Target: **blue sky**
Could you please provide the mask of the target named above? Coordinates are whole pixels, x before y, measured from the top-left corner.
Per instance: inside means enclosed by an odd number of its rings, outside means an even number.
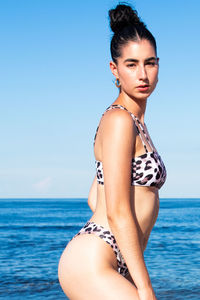
[[[88,0],[82,1],[47,0],[21,1],[0,1],[0,121],[1,157],[0,180],[0,197],[87,197],[90,185],[95,174],[95,168],[93,150],[93,139],[101,114],[115,99],[118,93],[113,81],[113,77],[109,69],[110,54],[109,50],[111,34],[108,22],[108,10],[116,5],[118,1],[107,0],[101,1]],[[142,19],[156,37],[160,62],[159,82],[156,90],[149,99],[145,120],[155,144],[165,162],[168,172],[167,182],[160,192],[160,197],[200,197],[200,162],[199,115],[200,111],[199,80],[200,61],[199,57],[200,49],[199,31],[200,25],[200,1],[196,0],[185,1],[177,0],[160,1],[156,0],[136,0],[128,2],[134,5]]]

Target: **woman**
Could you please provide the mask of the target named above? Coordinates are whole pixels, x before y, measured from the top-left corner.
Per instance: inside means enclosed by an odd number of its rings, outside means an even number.
[[[159,207],[159,198],[158,191],[165,181],[166,175],[165,167],[152,142],[144,122],[144,115],[148,98],[155,88],[158,80],[158,60],[155,39],[137,15],[137,12],[127,5],[119,5],[114,9],[109,11],[111,29],[114,33],[111,43],[111,57],[110,68],[116,79],[115,83],[119,90],[119,96],[105,112],[102,117],[96,133],[94,145],[97,173],[91,189],[88,202],[94,213],[90,220],[72,240],[67,246],[61,257],[58,270],[60,283],[65,293],[70,299],[81,300],[99,299],[103,300],[122,299],[127,300],[131,299],[150,300],[156,299],[144,260],[143,253],[146,247],[149,236],[157,218]]]

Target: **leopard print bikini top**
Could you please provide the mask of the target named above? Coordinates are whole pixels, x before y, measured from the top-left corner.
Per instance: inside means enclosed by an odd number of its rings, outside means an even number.
[[[136,186],[152,186],[160,189],[164,183],[166,179],[166,170],[163,161],[154,147],[152,142],[150,138],[148,137],[143,125],[136,116],[131,113],[124,107],[118,104],[112,105],[107,108],[103,115],[104,115],[106,111],[116,108],[119,108],[128,111],[132,117],[138,133],[140,137],[144,147],[146,153],[139,156],[132,158],[132,162],[131,185]],[[95,162],[96,166],[97,180],[98,183],[104,185],[103,165],[101,161],[96,160]],[[152,151],[149,152],[146,145],[145,140],[149,145]],[[98,125],[94,139],[94,145],[95,142],[99,126]]]

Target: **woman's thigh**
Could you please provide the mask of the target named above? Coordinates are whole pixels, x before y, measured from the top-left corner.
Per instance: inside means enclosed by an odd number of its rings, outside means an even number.
[[[114,252],[110,246],[100,238],[94,235],[83,234],[83,235],[78,236],[70,242],[64,251],[60,259],[58,271],[60,284],[68,297],[72,300],[103,300],[101,299],[108,300],[137,300],[138,298],[136,288],[130,282],[117,272],[117,261]]]

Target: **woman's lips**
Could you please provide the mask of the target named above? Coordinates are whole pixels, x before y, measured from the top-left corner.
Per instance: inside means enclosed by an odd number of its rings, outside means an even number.
[[[150,86],[148,85],[140,85],[142,86],[138,86],[137,89],[142,92],[144,91],[145,92],[146,90],[147,92]]]

